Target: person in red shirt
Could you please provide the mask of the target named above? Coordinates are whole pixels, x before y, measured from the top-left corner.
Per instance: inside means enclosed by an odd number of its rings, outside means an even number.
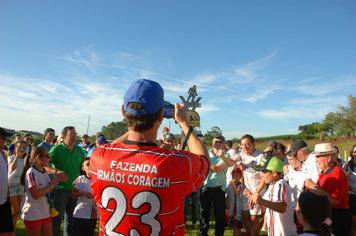
[[[305,181],[305,186],[309,188],[314,189],[323,193],[327,196],[330,202],[332,210],[332,225],[331,223],[332,232],[335,236],[339,236],[349,235],[351,228],[351,215],[348,203],[349,199],[348,192],[348,180],[344,172],[336,163],[337,156],[336,151],[332,143],[324,143],[315,145],[315,152],[316,161],[322,171],[318,179],[316,185],[309,177]]]
[[[185,135],[190,152],[179,150],[168,151],[157,146],[156,142],[157,132],[163,120],[164,106],[164,93],[162,88],[156,81],[141,79],[134,82],[125,93],[122,108],[122,113],[128,125],[128,132],[116,140],[112,144],[102,145],[96,148],[91,155],[90,160],[93,193],[95,201],[98,207],[100,223],[100,235],[185,235],[183,198],[198,188],[207,176],[210,166],[208,150],[194,133],[193,128],[189,126],[185,104],[175,104],[175,120],[179,124]]]

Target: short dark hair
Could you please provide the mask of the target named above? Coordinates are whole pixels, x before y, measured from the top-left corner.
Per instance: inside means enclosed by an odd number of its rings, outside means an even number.
[[[225,137],[221,135],[217,135],[213,138],[215,139],[219,139],[223,141],[224,143],[225,141]]]
[[[44,134],[48,133],[49,132],[55,132],[55,130],[51,128],[46,128],[44,132]]]
[[[68,130],[76,129],[72,126],[67,126],[63,128],[62,132],[62,136],[65,136]]]
[[[85,175],[85,171],[82,170],[83,165],[85,161],[90,161],[90,157],[87,157],[81,162],[80,167],[80,175]]]
[[[154,125],[154,124],[159,118],[162,110],[158,110],[160,111],[151,114],[143,115],[134,115],[124,110],[124,114],[127,125],[135,131],[140,132],[151,129]],[[143,110],[144,108],[140,103],[134,102],[132,102],[128,104],[128,108],[135,110]]]
[[[276,150],[281,150],[284,154],[285,152],[285,146],[281,143],[277,143],[275,147]]]
[[[225,141],[226,147],[227,145],[230,149],[231,148],[233,144],[232,141],[233,140],[227,140]]]
[[[250,139],[250,140],[253,144],[255,141],[254,137],[252,135],[246,134],[242,136],[241,139],[242,141],[242,139],[246,139],[246,138]]]

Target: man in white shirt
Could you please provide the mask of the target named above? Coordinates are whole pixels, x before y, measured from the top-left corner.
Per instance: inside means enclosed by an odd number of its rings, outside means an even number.
[[[321,172],[321,171],[317,163],[316,164],[316,159],[314,153],[309,148],[307,144],[304,140],[299,140],[292,141],[291,150],[288,154],[289,158],[293,156],[298,158],[299,160],[303,162],[302,169],[302,171],[304,175],[304,180],[307,178],[313,179],[311,180],[315,183],[316,183],[318,179]]]
[[[244,191],[248,191],[248,195],[259,194],[263,195],[265,191],[265,184],[262,179],[261,172],[254,169],[253,170],[253,166],[259,165],[260,161],[264,158],[264,153],[256,149],[255,150],[255,146],[254,137],[248,134],[242,135],[241,141],[242,151],[237,155],[231,157],[231,159],[221,156],[221,159],[229,166],[241,163],[243,170]],[[260,216],[264,214],[264,209],[262,206],[250,204],[248,197],[244,196],[247,195],[244,193],[243,199],[242,216],[246,230],[246,234],[253,236],[258,236],[261,228],[259,221]]]

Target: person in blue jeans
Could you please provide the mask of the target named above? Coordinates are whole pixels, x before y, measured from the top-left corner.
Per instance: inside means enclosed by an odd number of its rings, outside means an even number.
[[[63,129],[62,134],[64,141],[60,144],[51,148],[50,154],[51,158],[50,164],[53,166],[47,169],[50,174],[59,173],[63,173],[63,177],[60,182],[53,191],[53,203],[55,208],[60,214],[52,219],[53,236],[58,236],[60,232],[60,226],[64,217],[63,236],[72,236],[73,220],[73,213],[78,199],[70,197],[74,186],[71,184],[79,177],[82,162],[85,158],[84,151],[79,146],[75,145],[77,134],[75,128],[71,126],[68,126]]]
[[[199,226],[197,225],[198,215],[198,207],[199,197],[201,189],[201,187],[200,186],[197,190],[188,195],[183,199],[184,205],[184,212],[185,224],[187,220],[187,216],[190,205],[192,205],[192,216],[193,228],[198,229],[199,229]]]
[[[225,153],[225,139],[221,134],[213,139],[213,148],[209,152],[210,159],[212,164],[210,168],[209,173],[204,183],[202,188],[200,197],[201,209],[200,230],[199,235],[207,236],[209,225],[210,212],[212,203],[214,207],[215,225],[215,236],[223,236],[225,228],[225,201],[226,179],[226,175],[228,167],[225,163],[221,158],[221,156],[225,156],[230,159],[230,154]]]

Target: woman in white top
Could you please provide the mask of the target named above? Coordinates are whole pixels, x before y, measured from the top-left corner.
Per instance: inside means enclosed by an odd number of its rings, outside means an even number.
[[[21,217],[24,221],[26,232],[28,236],[53,236],[52,227],[52,223],[50,215],[50,206],[46,194],[54,189],[54,188],[58,183],[61,177],[61,174],[54,174],[52,180],[48,176],[46,169],[51,158],[46,147],[42,146],[33,149],[31,156],[32,166],[27,170],[25,178],[25,188],[24,201],[21,213]]]
[[[353,145],[350,151],[349,160],[348,162],[344,164],[343,168],[349,173],[349,192],[348,190],[349,198],[349,205],[352,217],[352,226],[351,235],[356,235],[356,144],[354,145]]]
[[[20,140],[14,143],[14,155],[9,156],[8,159],[9,170],[8,173],[8,178],[10,197],[13,224],[14,226],[14,231],[16,231],[16,226],[17,220],[19,213],[24,191],[24,187],[20,184],[21,175],[23,171],[24,167],[24,156],[26,151],[27,145],[25,141]]]

